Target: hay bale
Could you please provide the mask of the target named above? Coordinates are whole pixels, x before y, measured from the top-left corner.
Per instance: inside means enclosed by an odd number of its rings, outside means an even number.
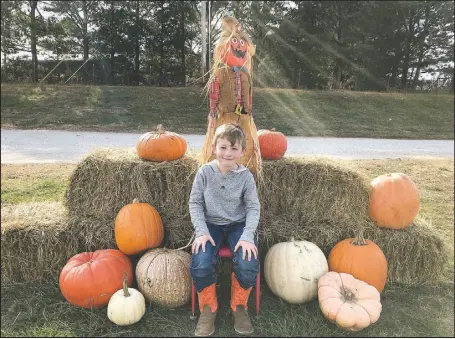
[[[198,165],[196,158],[187,156],[171,162],[157,162],[143,161],[138,157],[134,148],[121,148],[117,149],[98,149],[80,162],[70,178],[69,186],[65,196],[65,200],[70,216],[105,218],[114,218],[120,209],[125,205],[132,202],[134,198],[147,202],[156,208],[162,216],[179,218],[189,214],[188,207],[188,200],[191,187]]]
[[[266,222],[270,221],[274,224],[274,220],[278,217],[290,223],[302,228],[320,225],[324,228],[328,226],[332,227],[355,228],[361,227],[368,220],[367,216],[369,193],[369,189],[365,178],[355,172],[333,165],[322,159],[312,160],[301,158],[286,157],[276,161],[263,161],[263,182],[258,186],[261,205],[261,219]]]
[[[67,232],[66,212],[61,203],[49,202],[1,206],[1,246],[2,250],[1,261],[1,282],[17,282],[32,281],[57,280],[61,269],[69,258],[77,252],[78,241]]]
[[[115,217],[113,218],[90,216],[70,216],[68,219],[68,232],[78,239],[78,247],[80,251],[94,251],[99,249],[118,248],[115,241],[115,235],[114,231]],[[163,242],[160,247],[177,248],[186,245],[192,236],[194,229],[189,218],[166,218],[162,218],[165,235]]]
[[[163,218],[172,221],[169,226],[179,232],[180,228],[171,226],[180,221],[191,229],[188,207],[188,200],[194,176],[198,168],[197,157],[187,156],[175,161],[158,163],[140,160],[132,147],[122,149],[101,149],[94,152],[80,162],[71,177],[65,200],[71,218],[97,220],[104,219],[113,220],[120,209],[135,198],[148,203],[155,207]],[[267,222],[275,220],[278,216],[283,218],[288,222],[304,227],[316,224],[329,225],[340,227],[358,227],[364,222],[368,204],[368,187],[362,177],[356,173],[327,163],[321,160],[314,161],[285,158],[278,161],[264,161],[263,170],[263,182],[257,187],[261,203],[261,221]],[[172,234],[175,244],[187,241],[188,228],[181,227],[182,236]]]
[[[366,221],[364,225],[364,237],[376,243],[382,250],[388,262],[388,282],[403,283],[409,285],[431,284],[441,281],[450,251],[446,245],[442,236],[427,222],[423,219],[417,218],[414,224],[405,229],[397,230],[376,227],[371,221]],[[288,241],[292,236],[297,240],[307,240],[317,244],[327,257],[335,244],[347,238],[353,238],[358,230],[356,226],[336,227],[319,223],[309,224],[304,227],[298,227],[294,224],[277,219],[267,224],[261,223],[259,230],[259,248],[262,257],[274,243]]]
[[[404,230],[398,231],[377,228],[367,217],[368,203],[368,179],[328,160],[285,157],[278,161],[263,161],[263,181],[259,183],[258,188],[261,204],[261,218],[258,230],[260,252],[262,257],[274,243],[289,240],[292,235],[297,239],[314,242],[327,254],[336,243],[346,238],[353,237],[356,231],[363,228],[365,237],[377,243],[382,249],[389,263],[389,281],[411,284],[430,283],[438,280],[448,254],[442,238],[424,220],[417,220],[415,225]],[[66,195],[66,205],[69,211],[69,229],[72,234],[79,233],[82,240],[79,245],[86,250],[116,247],[113,231],[115,217],[121,207],[137,198],[154,206],[162,217],[166,235],[165,246],[174,248],[186,245],[193,232],[188,209],[188,199],[193,179],[198,167],[197,156],[188,155],[176,161],[159,163],[144,161],[138,158],[134,149],[99,149],[79,163],[71,178]]]
[[[444,239],[429,222],[424,219],[417,217],[412,225],[405,229],[397,230],[383,228],[379,228],[375,226],[367,229],[364,235],[369,239],[375,242],[383,251],[388,263],[388,282],[396,282],[410,285],[431,284],[442,280],[444,272],[450,253],[450,251]]]

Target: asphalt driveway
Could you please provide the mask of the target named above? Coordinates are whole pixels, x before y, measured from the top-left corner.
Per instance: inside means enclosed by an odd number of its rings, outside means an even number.
[[[1,129],[1,163],[53,163],[57,162],[70,163],[75,163],[79,161],[94,149],[102,147],[135,147],[136,142],[141,134],[132,133],[88,132],[80,132],[52,130],[17,130]],[[360,159],[403,158],[408,157],[454,157],[454,140],[410,140],[354,138],[287,137],[288,147],[286,155],[313,156]],[[202,147],[204,135],[188,135],[182,134],[188,143],[188,148],[198,150]]]

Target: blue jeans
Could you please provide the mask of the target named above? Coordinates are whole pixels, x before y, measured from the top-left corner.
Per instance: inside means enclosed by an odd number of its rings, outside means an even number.
[[[241,287],[245,289],[255,285],[257,275],[259,271],[259,257],[255,259],[253,254],[250,262],[248,258],[246,254],[244,259],[242,259],[243,249],[241,246],[235,253],[234,249],[242,234],[246,223],[237,223],[239,224],[219,225],[207,224],[208,230],[216,245],[215,248],[208,240],[206,244],[206,251],[202,252],[202,247],[200,247],[198,253],[192,255],[192,261],[190,271],[196,289],[199,293],[206,287],[216,282],[216,273],[215,269],[218,258],[218,252],[220,247],[223,242],[227,244],[233,254],[233,262],[235,275]],[[254,244],[257,246],[256,239]]]

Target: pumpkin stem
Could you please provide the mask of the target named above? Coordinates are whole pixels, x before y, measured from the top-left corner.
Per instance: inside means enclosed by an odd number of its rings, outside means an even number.
[[[343,286],[341,289],[341,293],[343,297],[344,301],[353,301],[355,299],[355,295],[352,292],[352,291]]]
[[[295,240],[294,236],[293,238],[292,236],[290,239],[290,242],[294,242]]]
[[[272,128],[271,131],[276,131],[276,128]]]
[[[132,203],[139,203],[139,200],[136,198],[134,198]]]
[[[157,133],[161,134],[165,133],[165,130],[163,125],[162,124],[158,124],[156,129]]]
[[[359,246],[363,246],[367,245],[367,244],[364,238],[363,233],[363,229],[362,229],[358,231],[354,240],[352,243],[354,245]]]
[[[123,287],[124,295],[125,297],[129,297],[130,295],[129,290],[128,292],[127,280],[125,277],[123,280]]]

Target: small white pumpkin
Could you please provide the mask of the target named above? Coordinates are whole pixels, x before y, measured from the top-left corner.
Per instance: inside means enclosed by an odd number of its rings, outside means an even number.
[[[264,268],[264,274],[266,282],[273,293],[289,303],[295,304],[306,303],[316,298],[317,294],[319,278],[328,272],[328,265],[326,257],[319,247],[313,243],[308,241],[296,241],[292,237],[290,242],[284,242],[273,245],[266,254]]]
[[[126,278],[123,283],[123,288],[113,294],[109,301],[107,310],[108,318],[114,323],[121,326],[134,324],[140,320],[145,313],[146,306],[144,296],[136,289],[127,287]]]

